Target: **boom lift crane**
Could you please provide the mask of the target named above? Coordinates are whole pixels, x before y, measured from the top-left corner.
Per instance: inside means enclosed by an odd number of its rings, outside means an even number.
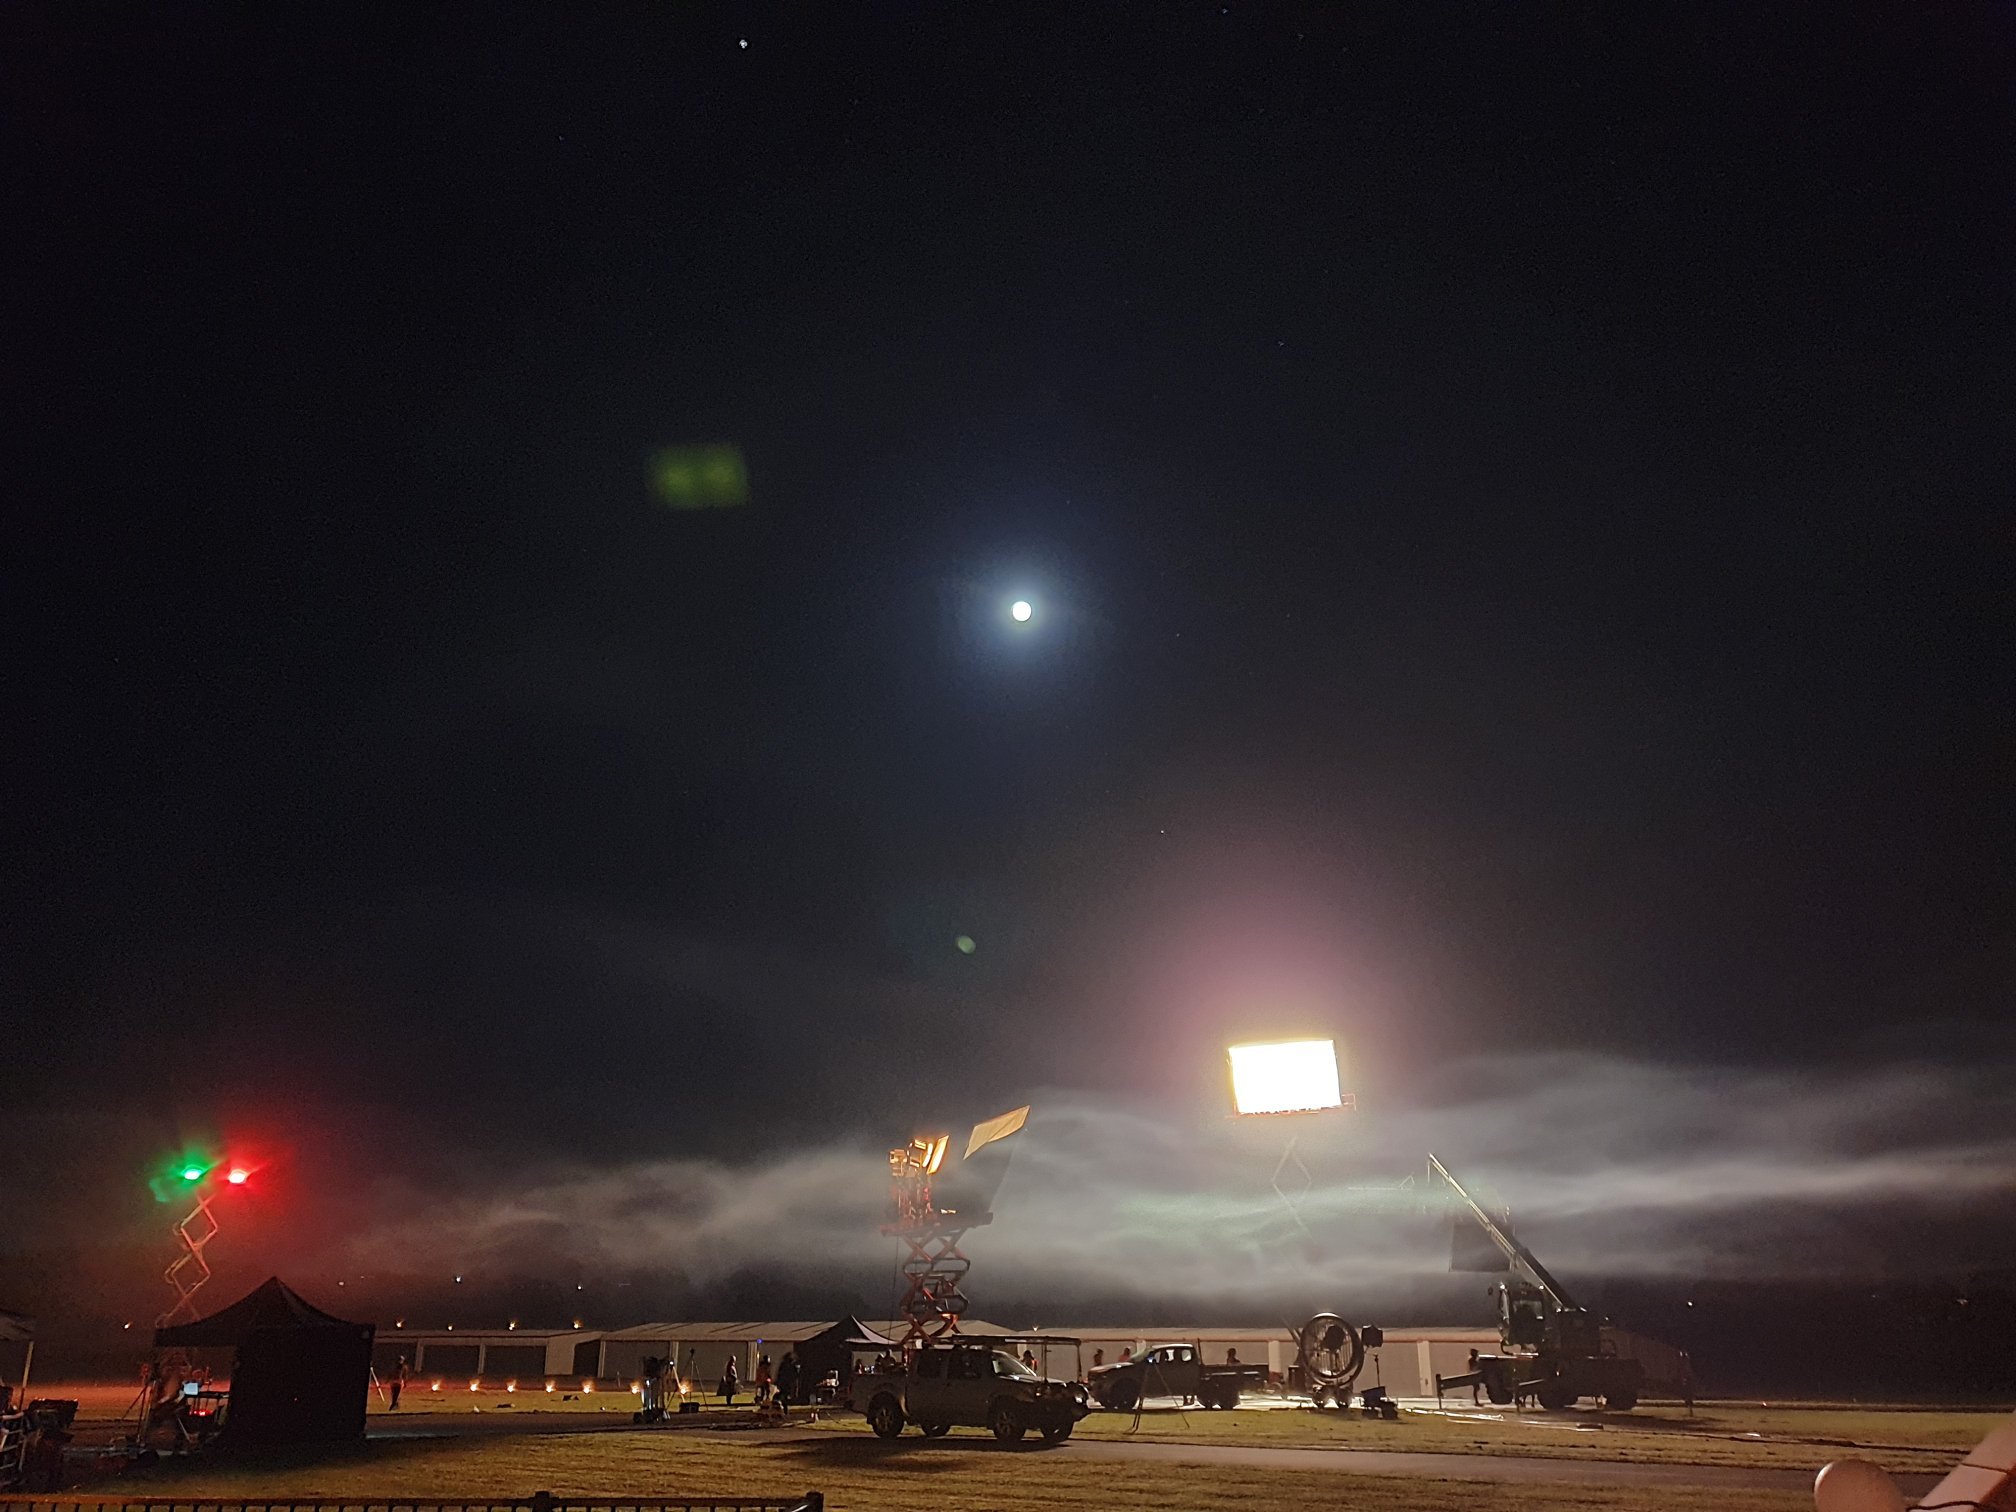
[[[1492,1402],[1503,1406],[1531,1393],[1546,1410],[1564,1409],[1583,1397],[1601,1398],[1612,1410],[1628,1411],[1637,1404],[1644,1372],[1639,1361],[1604,1352],[1599,1317],[1578,1305],[1531,1251],[1500,1221],[1479,1204],[1433,1153],[1428,1156],[1429,1176],[1445,1182],[1481,1231],[1502,1253],[1510,1278],[1494,1287],[1499,1309],[1502,1354],[1479,1356],[1476,1371],[1451,1377],[1436,1376],[1436,1392],[1482,1385]]]

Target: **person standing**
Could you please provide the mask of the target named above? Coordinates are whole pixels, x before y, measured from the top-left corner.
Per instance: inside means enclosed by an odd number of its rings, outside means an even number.
[[[403,1387],[408,1377],[408,1365],[405,1355],[400,1355],[389,1379],[389,1410],[398,1410]]]
[[[759,1354],[754,1377],[754,1397],[758,1406],[766,1405],[770,1397],[772,1385],[772,1369],[771,1358],[767,1353]]]
[[[1468,1353],[1468,1366],[1470,1374],[1475,1375],[1480,1371],[1479,1350],[1471,1348]],[[1480,1405],[1479,1392],[1479,1383],[1473,1380],[1471,1387],[1473,1405]]]
[[[794,1351],[788,1351],[776,1368],[776,1397],[780,1410],[787,1415],[797,1397],[801,1375],[801,1366]]]
[[[724,1366],[720,1382],[720,1393],[726,1406],[732,1406],[734,1397],[740,1388],[740,1381],[734,1358],[730,1356]]]

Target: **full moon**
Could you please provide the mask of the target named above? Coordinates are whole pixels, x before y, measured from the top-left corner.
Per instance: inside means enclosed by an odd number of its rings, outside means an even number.
[[[1016,600],[1011,607],[1011,614],[1013,619],[1018,622],[1026,622],[1031,619],[1033,611],[1031,604],[1025,600]]]

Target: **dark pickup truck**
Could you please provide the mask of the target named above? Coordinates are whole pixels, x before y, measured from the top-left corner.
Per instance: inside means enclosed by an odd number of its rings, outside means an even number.
[[[1125,1360],[1092,1368],[1087,1382],[1094,1398],[1102,1407],[1132,1413],[1148,1397],[1175,1397],[1195,1400],[1212,1409],[1236,1408],[1243,1392],[1264,1386],[1267,1375],[1265,1366],[1234,1363],[1206,1365],[1197,1346],[1190,1344],[1161,1345]]]

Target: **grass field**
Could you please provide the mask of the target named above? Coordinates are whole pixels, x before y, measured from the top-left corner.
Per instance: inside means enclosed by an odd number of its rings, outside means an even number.
[[[883,1443],[866,1436],[836,1432],[787,1443],[754,1442],[730,1432],[635,1432],[577,1435],[511,1435],[425,1441],[378,1441],[313,1461],[279,1458],[225,1465],[167,1465],[123,1478],[112,1495],[454,1497],[527,1494],[536,1488],[577,1495],[793,1495],[818,1488],[837,1512],[1133,1512],[1260,1507],[1289,1512],[1332,1512],[1342,1505],[1403,1512],[1472,1512],[1478,1505],[1518,1512],[1807,1512],[1812,1500],[1803,1492],[1614,1488],[1500,1484],[1231,1467],[1118,1463],[1044,1452],[1009,1452],[976,1441],[970,1451]]]

